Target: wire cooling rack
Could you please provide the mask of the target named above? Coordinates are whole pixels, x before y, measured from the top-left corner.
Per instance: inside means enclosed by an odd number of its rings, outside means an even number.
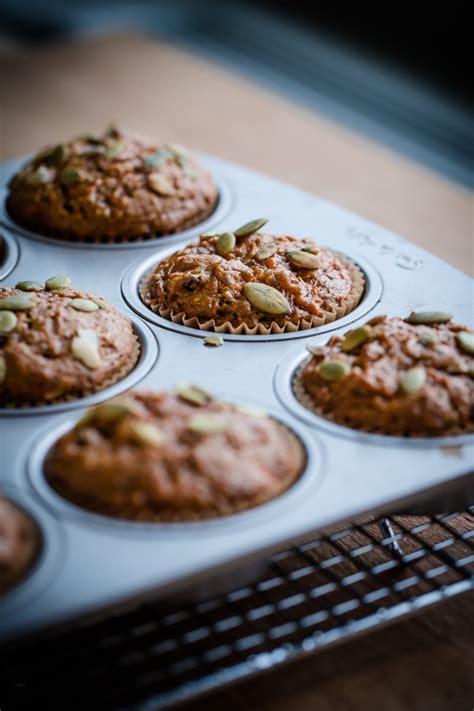
[[[2,653],[0,707],[4,711],[34,708],[71,710],[89,708],[142,711],[167,708],[242,678],[246,678],[404,616],[474,587],[474,506],[463,512],[427,517],[396,516],[376,520],[365,519],[310,540],[300,540],[271,559],[263,576],[255,584],[189,607],[164,608],[155,601],[98,621],[90,620]]]

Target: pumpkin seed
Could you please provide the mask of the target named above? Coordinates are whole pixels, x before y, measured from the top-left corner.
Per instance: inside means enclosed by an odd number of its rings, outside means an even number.
[[[223,337],[217,334],[209,334],[211,335],[207,335],[204,339],[204,344],[208,346],[212,346],[217,347],[224,345],[224,341]]]
[[[0,356],[0,384],[1,384],[5,381],[6,377],[7,368],[6,366],[6,362],[3,356],[1,354]]]
[[[93,312],[99,310],[99,306],[93,301],[89,299],[75,298],[70,301],[68,305],[76,310],[86,312]]]
[[[184,171],[185,176],[189,178],[194,182],[199,178],[200,172],[194,168],[186,167],[185,166]]]
[[[435,333],[431,332],[426,332],[428,333],[421,334],[418,340],[423,345],[427,347],[429,347],[433,346],[437,343],[437,339]]]
[[[15,313],[12,311],[5,310],[7,311],[0,311],[0,333],[6,333],[12,331],[16,327],[18,319]]]
[[[87,329],[78,329],[78,336],[73,337],[71,344],[71,351],[76,358],[88,368],[92,370],[102,366],[102,360],[99,351],[99,342],[97,334],[95,331]]]
[[[112,142],[105,148],[104,155],[107,159],[112,159],[120,155],[123,151],[124,147],[122,143],[118,142]]]
[[[201,232],[200,237],[201,239],[205,239],[220,235],[221,233],[218,231],[210,231],[202,233]]]
[[[68,276],[62,275],[57,275],[47,279],[45,283],[45,287],[49,290],[52,290],[65,288],[71,284],[71,280]]]
[[[52,181],[54,177],[54,171],[50,169],[45,166],[40,166],[28,177],[28,181],[31,185],[36,186],[48,183]]]
[[[231,232],[226,232],[221,234],[216,243],[216,251],[220,256],[224,256],[229,253],[235,248],[236,240],[235,235]]]
[[[118,397],[90,409],[84,418],[80,422],[80,424],[84,424],[89,421],[96,418],[108,421],[116,421],[134,412],[133,403],[131,399],[123,397],[122,398]]]
[[[16,284],[15,288],[25,292],[36,291],[42,290],[43,286],[39,283],[34,281],[30,281],[21,281]]]
[[[65,161],[69,155],[69,151],[66,146],[62,144],[58,144],[47,154],[43,158],[45,163],[50,166],[56,166]]]
[[[442,311],[434,311],[416,312],[414,311],[405,319],[408,323],[417,325],[420,324],[439,324],[449,322],[452,318],[452,314],[448,312]]]
[[[354,350],[371,339],[372,335],[372,329],[368,324],[363,326],[355,329],[345,334],[344,340],[342,344],[342,352],[348,352]]]
[[[169,180],[164,176],[159,173],[151,173],[148,177],[148,184],[151,189],[155,192],[160,195],[168,196],[174,194],[175,190],[173,186]]]
[[[404,372],[400,377],[400,388],[407,394],[413,394],[425,385],[426,379],[426,372],[422,366],[416,366]]]
[[[0,299],[0,310],[20,311],[24,311],[30,309],[35,302],[36,298],[35,294],[21,293],[23,294],[17,294]]]
[[[59,176],[59,180],[61,184],[65,185],[69,185],[74,183],[80,181],[82,177],[81,171],[76,169],[68,169],[61,172]]]
[[[306,346],[306,350],[311,354],[317,356],[322,355],[324,351],[324,349],[320,346],[310,344]]]
[[[254,307],[263,312],[274,315],[282,315],[290,312],[291,308],[285,296],[275,288],[258,282],[252,282],[244,286],[244,294],[247,299]]]
[[[253,234],[263,227],[269,220],[265,218],[257,218],[243,225],[234,231],[235,236],[239,238]]]
[[[132,426],[133,434],[139,442],[146,445],[157,446],[161,445],[166,438],[164,432],[155,425],[147,422],[135,422]]]
[[[213,400],[212,395],[201,388],[195,385],[188,383],[180,383],[175,388],[174,393],[182,399],[192,404],[203,406],[207,404]]]
[[[222,417],[218,415],[198,415],[193,416],[187,423],[187,428],[192,431],[201,434],[211,434],[224,432],[228,426],[226,420]]]
[[[260,418],[264,418],[268,416],[266,410],[252,406],[246,405],[235,405],[236,409],[241,412],[248,415]]]
[[[182,146],[174,143],[166,144],[166,148],[171,152],[174,157],[183,159],[188,160],[189,158],[189,154],[187,150]]]
[[[264,261],[269,258],[275,254],[278,248],[277,244],[273,243],[268,243],[260,247],[255,254],[255,259],[258,261]]]
[[[286,254],[289,261],[295,266],[306,269],[317,269],[321,266],[321,262],[316,255],[306,251],[300,250],[289,250]]]
[[[143,162],[146,168],[161,168],[168,159],[172,158],[171,152],[167,150],[159,150],[146,156]]]
[[[108,308],[108,304],[103,300],[99,298],[92,298],[91,301],[92,301],[101,309],[107,310]]]
[[[327,360],[320,365],[319,372],[322,379],[328,382],[335,382],[346,376],[350,372],[350,367],[347,363],[337,360]]]
[[[456,340],[460,348],[465,352],[469,354],[474,355],[474,333],[467,331],[461,331],[456,334]]]
[[[301,251],[306,252],[308,252],[314,254],[318,254],[320,251],[320,249],[315,246],[308,246],[301,248]]]

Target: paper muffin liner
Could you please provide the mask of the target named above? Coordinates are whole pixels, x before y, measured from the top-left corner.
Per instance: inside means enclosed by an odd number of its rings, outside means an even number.
[[[152,272],[147,273],[143,278],[139,287],[139,292],[142,299],[155,313],[168,320],[188,327],[206,331],[211,331],[236,335],[265,335],[289,333],[315,328],[340,319],[355,309],[360,302],[365,288],[365,278],[361,269],[346,257],[339,258],[350,271],[352,282],[352,287],[344,303],[333,311],[324,311],[324,316],[313,316],[307,319],[302,319],[297,323],[288,321],[282,325],[272,321],[269,325],[259,323],[252,327],[244,323],[237,326],[232,325],[229,321],[219,325],[213,319],[202,321],[196,317],[187,317],[184,312],[175,313],[173,309],[149,305],[146,294],[148,282]]]
[[[127,362],[120,371],[113,376],[102,382],[99,386],[90,388],[85,390],[79,395],[68,395],[47,400],[16,401],[15,399],[7,400],[0,406],[0,410],[9,408],[16,409],[21,409],[55,405],[79,400],[84,397],[100,392],[122,380],[136,367],[141,351],[141,346],[138,336],[134,333],[134,341],[132,354]]]
[[[314,414],[330,422],[347,428],[357,432],[363,432],[369,434],[383,435],[388,437],[393,436],[403,437],[406,439],[425,437],[435,440],[441,437],[463,435],[474,432],[474,424],[470,427],[464,429],[459,427],[454,427],[444,432],[440,435],[426,434],[412,434],[408,435],[401,429],[394,432],[388,432],[381,428],[355,426],[346,421],[332,417],[331,413],[325,412],[319,407],[314,397],[307,392],[304,386],[303,379],[303,372],[305,367],[312,360],[311,354],[303,361],[293,373],[291,385],[294,394],[296,398],[303,406]]]

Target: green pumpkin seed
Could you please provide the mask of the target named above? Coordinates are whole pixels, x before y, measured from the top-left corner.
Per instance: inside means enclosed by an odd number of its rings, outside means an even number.
[[[320,251],[320,249],[315,246],[308,246],[301,248],[301,251],[306,252],[308,252],[314,254],[318,254]]]
[[[59,180],[62,185],[68,185],[73,184],[80,181],[82,177],[81,171],[76,169],[68,169],[61,172],[59,176]]]
[[[187,429],[200,434],[212,434],[225,432],[228,426],[226,420],[222,417],[218,415],[198,415],[193,416],[187,423]]]
[[[35,294],[21,293],[23,294],[17,294],[0,299],[0,310],[20,311],[24,311],[30,309],[34,305],[36,298]]]
[[[12,311],[5,310],[7,311],[0,311],[0,333],[6,333],[12,331],[16,327],[18,319],[15,313]]]
[[[217,334],[209,334],[211,335],[207,335],[204,339],[204,344],[208,346],[219,347],[224,345],[224,341],[223,337]]]
[[[421,334],[418,340],[423,345],[427,347],[431,347],[433,346],[437,343],[437,339],[435,333],[431,332],[426,332],[428,333]]]
[[[119,420],[128,415],[134,413],[134,403],[131,399],[123,397],[118,397],[90,409],[84,418],[80,422],[79,424],[84,424],[95,418],[112,422]]]
[[[120,155],[123,151],[124,147],[122,143],[118,142],[112,142],[105,148],[104,155],[107,159],[112,159]]]
[[[36,186],[43,184],[46,184],[52,181],[54,177],[54,171],[50,169],[45,166],[40,166],[28,177],[28,181],[31,185]]]
[[[76,298],[69,301],[69,306],[79,311],[88,312],[93,312],[99,310],[99,306],[93,301],[89,299]]]
[[[65,161],[69,155],[69,151],[64,144],[58,144],[47,154],[43,158],[45,163],[50,166],[56,166]]]
[[[265,225],[269,220],[265,218],[257,218],[243,225],[233,232],[237,238],[248,236],[255,233]]]
[[[436,311],[414,312],[414,311],[405,319],[408,323],[417,325],[420,324],[440,324],[448,322],[452,319],[452,314],[448,312],[442,311]]]
[[[7,371],[6,362],[3,356],[1,354],[0,356],[0,384],[2,384],[5,380]]]
[[[264,418],[268,416],[268,413],[264,409],[251,406],[247,405],[237,405],[235,406],[238,411],[251,416],[260,418]]]
[[[413,394],[423,387],[426,381],[426,372],[422,366],[416,366],[404,372],[400,377],[400,388],[407,394]]]
[[[327,360],[320,365],[319,372],[322,379],[328,382],[335,382],[346,376],[350,371],[350,367],[347,363],[337,360]]]
[[[176,158],[184,160],[189,160],[189,152],[182,146],[178,144],[171,143],[166,145],[166,147],[172,154]]]
[[[30,281],[21,281],[16,284],[15,288],[25,292],[36,291],[42,290],[43,288],[41,284],[34,281]]]
[[[203,406],[210,403],[213,399],[212,395],[203,389],[195,385],[188,383],[180,383],[175,387],[174,392],[177,396],[189,403],[200,406]]]
[[[221,234],[219,231],[209,231],[200,234],[200,238],[203,239],[211,238],[215,236],[217,236]]]
[[[317,356],[321,355],[325,352],[324,351],[323,347],[310,344],[306,346],[306,350],[311,354]]]
[[[156,193],[160,195],[167,196],[173,195],[176,192],[171,182],[164,176],[159,173],[151,173],[148,177],[148,186]]]
[[[147,445],[156,446],[160,446],[166,438],[164,432],[155,425],[147,422],[135,422],[132,426],[133,433],[138,442]]]
[[[349,332],[345,335],[344,340],[342,344],[342,348],[343,352],[349,352],[357,348],[371,339],[373,333],[372,329],[369,325],[365,325]]]
[[[259,248],[255,254],[255,259],[258,261],[264,261],[269,258],[275,254],[278,248],[277,244],[273,243],[269,243],[263,245]]]
[[[85,329],[79,328],[77,332],[78,335],[81,339],[90,341],[97,346],[99,345],[99,339],[98,335],[96,331],[92,329]]]
[[[99,351],[97,334],[94,332],[88,332],[94,334],[96,341],[88,335],[86,330],[81,329],[78,336],[76,336],[72,339],[71,346],[71,351],[75,358],[76,358],[89,369],[93,370],[102,366],[102,360]]]
[[[456,334],[456,340],[460,348],[465,352],[469,354],[474,355],[474,333],[467,331],[461,331]]]
[[[101,309],[107,310],[108,308],[108,303],[103,300],[99,298],[92,298],[91,300]]]
[[[62,275],[57,275],[47,279],[45,283],[45,287],[49,290],[52,290],[65,288],[71,284],[71,280],[68,276]]]
[[[306,251],[300,250],[289,250],[286,255],[291,264],[300,268],[307,269],[317,269],[321,266],[321,262],[316,255]]]
[[[285,296],[275,288],[258,282],[252,282],[244,286],[244,294],[248,301],[257,309],[265,313],[276,315],[283,315],[291,312],[291,308]]]
[[[229,253],[234,249],[236,244],[236,240],[235,235],[231,232],[226,232],[221,234],[216,243],[216,251],[220,256],[224,256]]]
[[[159,150],[146,156],[143,162],[146,168],[161,168],[168,159],[172,158],[171,152],[167,150]]]

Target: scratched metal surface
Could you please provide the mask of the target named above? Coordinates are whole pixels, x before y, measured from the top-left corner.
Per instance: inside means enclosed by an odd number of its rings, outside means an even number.
[[[187,590],[208,592],[217,581],[235,580],[241,570],[292,540],[369,511],[384,511],[416,504],[430,496],[446,501],[455,493],[473,495],[473,437],[410,440],[359,434],[329,424],[296,407],[289,384],[294,367],[301,361],[308,343],[324,342],[328,334],[380,313],[404,315],[414,309],[441,308],[452,311],[457,321],[472,325],[472,282],[467,276],[392,233],[349,212],[285,184],[227,162],[203,156],[219,182],[224,198],[209,224],[231,230],[257,215],[269,216],[268,231],[310,237],[352,257],[366,272],[369,285],[361,305],[344,319],[315,330],[282,337],[226,336],[223,348],[204,348],[201,333],[166,322],[145,309],[136,295],[136,282],[149,265],[199,234],[199,227],[167,240],[159,239],[137,245],[102,246],[70,245],[56,240],[39,238],[16,227],[3,211],[2,231],[19,249],[2,284],[13,285],[20,279],[43,280],[56,273],[69,273],[76,287],[101,293],[136,318],[148,364],[134,379],[141,388],[167,388],[182,380],[197,382],[223,399],[262,406],[297,432],[308,451],[307,468],[299,483],[282,497],[254,510],[215,521],[184,524],[139,524],[118,521],[86,512],[62,500],[44,483],[42,461],[53,440],[83,414],[84,400],[30,411],[1,411],[2,461],[9,463],[0,473],[0,484],[31,512],[46,532],[41,560],[26,581],[0,601],[0,638],[25,634],[59,622],[148,597],[167,597]],[[11,161],[1,166],[0,200],[3,204],[6,182],[21,161]],[[94,403],[110,397],[110,389],[92,396]],[[129,387],[125,381],[113,387],[113,394]],[[60,545],[54,545],[53,529],[60,538]]]

